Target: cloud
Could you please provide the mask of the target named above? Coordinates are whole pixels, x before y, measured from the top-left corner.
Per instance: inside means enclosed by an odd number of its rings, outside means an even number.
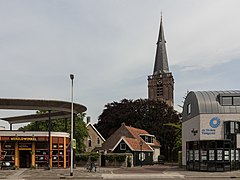
[[[159,30],[160,12],[163,11],[163,21],[170,67],[175,79],[175,104],[180,103],[185,92],[190,89],[237,88],[236,82],[229,80],[221,84],[221,78],[235,79],[239,72],[234,69],[240,65],[236,61],[240,56],[239,51],[240,43],[237,39],[240,28],[240,23],[237,18],[240,14],[239,7],[240,1],[234,0],[211,0],[196,1],[184,0],[180,1],[174,0],[170,1],[154,0],[150,1],[138,0],[126,1],[128,0],[114,1],[104,0],[100,1],[76,0],[69,1],[57,0],[29,1],[31,0],[13,1],[1,0],[0,5],[0,20],[1,24],[0,35],[0,47],[1,97],[57,99],[70,100],[70,84],[69,73],[75,73],[74,83],[75,101],[88,106],[87,114],[92,116],[95,121],[102,111],[105,104],[125,98],[135,99],[147,97],[147,76],[152,74],[156,48],[156,43]],[[0,112],[0,118],[5,113]]]

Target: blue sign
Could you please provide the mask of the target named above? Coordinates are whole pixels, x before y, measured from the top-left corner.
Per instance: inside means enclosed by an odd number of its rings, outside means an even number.
[[[220,124],[220,118],[218,117],[215,117],[211,118],[211,119],[209,123],[212,128],[217,128]]]

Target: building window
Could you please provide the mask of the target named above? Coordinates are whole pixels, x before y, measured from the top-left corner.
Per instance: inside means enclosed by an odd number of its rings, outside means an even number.
[[[125,143],[121,143],[120,146],[120,150],[126,150],[126,144]]]
[[[163,94],[163,85],[160,79],[157,83],[157,97],[164,95]]]
[[[188,104],[187,107],[187,114],[191,114],[191,104]]]
[[[240,97],[233,97],[233,104],[236,106],[240,106]]]
[[[97,144],[100,144],[100,138],[97,138]]]
[[[153,137],[150,136],[146,136],[145,138],[145,142],[148,143],[153,143]]]
[[[222,105],[228,106],[232,105],[232,97],[222,97]]]
[[[88,139],[88,147],[92,147],[92,141],[90,136]]]

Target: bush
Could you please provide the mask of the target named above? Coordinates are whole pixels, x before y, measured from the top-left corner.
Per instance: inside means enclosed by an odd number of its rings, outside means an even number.
[[[126,155],[117,155],[116,157],[116,161],[120,162],[124,162],[126,158]]]
[[[112,162],[115,161],[116,157],[115,155],[108,155],[107,154],[106,159],[110,161],[108,162]]]
[[[84,161],[84,162],[88,161],[88,157],[89,159],[88,155],[84,154],[79,154],[77,155],[76,156],[76,160],[77,162]]]
[[[178,163],[181,168],[182,165],[182,151],[178,151]]]
[[[90,161],[94,162],[97,161],[97,160],[99,156],[100,155],[91,155],[90,157]]]
[[[164,164],[165,162],[165,156],[163,155],[159,155],[158,157],[158,161],[160,164]]]

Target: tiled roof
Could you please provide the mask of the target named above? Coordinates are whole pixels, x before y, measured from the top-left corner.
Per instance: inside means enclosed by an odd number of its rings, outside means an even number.
[[[124,137],[124,138],[127,142],[132,148],[132,149],[136,151],[140,151],[141,149],[140,145],[140,141],[141,141],[143,142],[142,151],[152,151],[152,148],[145,143],[144,142],[143,140],[132,138]]]
[[[147,144],[140,136],[140,134],[143,134],[150,135],[147,131],[140,129],[128,126],[127,126],[123,123],[121,127],[114,132],[105,142],[102,146],[102,149],[106,150],[110,150],[112,151],[120,141],[121,139],[125,140],[128,145],[131,146],[130,148],[135,151],[140,151],[141,149],[139,144],[141,140],[143,143],[142,150],[145,151],[152,151],[154,150],[150,147],[152,146],[156,147],[160,147],[160,145],[158,141],[154,138],[154,140],[152,144]]]
[[[132,133],[132,134],[135,138],[139,140],[139,142],[142,140],[144,142],[140,136],[141,134],[150,135],[146,130],[136,128],[128,126],[125,127]],[[154,138],[153,140],[153,144],[151,144],[151,146],[158,147],[160,147],[160,143]]]

